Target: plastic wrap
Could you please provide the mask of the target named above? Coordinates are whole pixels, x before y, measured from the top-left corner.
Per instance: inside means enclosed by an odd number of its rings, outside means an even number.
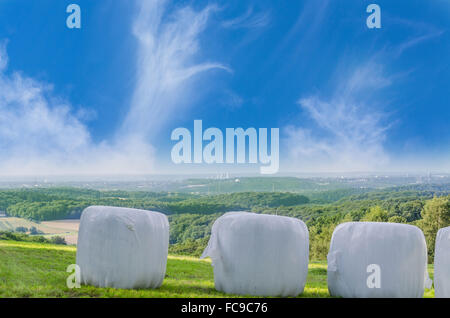
[[[421,230],[415,226],[402,224],[375,222],[351,222],[340,224],[333,233],[328,258],[328,288],[332,296],[353,297],[363,298],[368,297],[384,297],[388,298],[401,297],[413,298],[418,297],[423,297],[424,287],[431,288],[431,282],[428,277],[427,266],[427,251],[425,239]]]
[[[213,261],[215,286],[217,290],[227,293],[261,296],[295,296],[303,292],[308,270],[309,244],[309,235],[306,225],[298,219],[282,216],[266,215],[243,212],[229,212],[217,219],[213,225],[210,241],[201,258],[209,256]]]
[[[149,211],[126,208],[99,206],[92,206],[85,209],[82,214],[79,229],[76,259],[81,271],[81,283],[101,287],[128,288],[156,288],[162,284],[166,269],[169,239],[169,226],[167,218],[164,214]]]
[[[434,277],[435,297],[440,298],[450,298],[450,227],[446,227],[438,231],[435,244],[434,272]]]

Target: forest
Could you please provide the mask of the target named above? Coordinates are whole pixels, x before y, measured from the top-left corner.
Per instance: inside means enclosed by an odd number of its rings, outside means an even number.
[[[438,229],[450,225],[450,187],[444,184],[436,185],[422,185],[401,186],[377,189],[343,188],[321,191],[308,191],[300,193],[288,192],[240,192],[211,195],[167,192],[129,191],[120,190],[106,191],[79,188],[64,188],[60,187],[29,189],[9,189],[0,191],[0,209],[8,215],[38,221],[79,218],[84,208],[91,205],[105,205],[137,208],[162,212],[169,216],[170,228],[170,249],[172,253],[181,254],[200,255],[207,243],[212,225],[216,218],[228,211],[248,211],[259,213],[282,215],[301,219],[307,224],[310,234],[310,259],[325,260],[332,232],[339,223],[353,221],[376,221],[412,224],[420,227],[425,234],[431,259],[434,253],[434,238]]]

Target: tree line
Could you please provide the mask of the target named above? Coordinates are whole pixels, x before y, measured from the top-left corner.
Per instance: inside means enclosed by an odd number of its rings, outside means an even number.
[[[417,225],[424,231],[431,260],[434,254],[434,241],[438,229],[450,225],[450,204],[449,187],[441,185],[437,187],[421,185],[417,187],[411,186],[391,188],[381,190],[339,189],[306,195],[286,192],[245,192],[215,195],[201,195],[181,193],[126,191],[102,191],[72,188],[56,188],[25,190],[0,190],[0,210],[6,211],[7,215],[20,217],[38,221],[72,218],[79,218],[84,208],[91,205],[106,205],[137,208],[162,212],[168,215],[170,226],[170,250],[175,253],[182,254],[199,255],[207,243],[213,222],[226,211],[249,211],[257,213],[274,214],[299,218],[307,224],[310,234],[310,259],[326,259],[332,232],[338,224],[349,221],[372,221],[401,223]]]

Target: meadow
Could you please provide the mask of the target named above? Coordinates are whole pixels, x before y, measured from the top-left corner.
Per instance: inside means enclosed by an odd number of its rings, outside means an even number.
[[[166,275],[162,286],[157,289],[148,289],[128,290],[108,288],[98,288],[90,286],[82,286],[78,289],[69,289],[66,285],[66,281],[69,274],[66,270],[67,266],[75,263],[76,253],[76,247],[43,243],[21,242],[0,240],[0,297],[78,297],[82,298],[91,297],[114,297],[155,298],[164,297],[168,298],[185,297],[191,298],[196,297],[239,297],[235,295],[231,295],[220,293],[214,289],[213,269],[209,259],[203,260],[191,256],[169,255],[168,259]],[[325,261],[310,261],[307,281],[304,293],[298,297],[330,297],[327,287],[327,266]],[[434,289],[426,290],[425,297],[434,297]],[[429,267],[430,276],[433,277],[433,267]]]
[[[450,225],[450,183],[420,184],[387,187],[376,180],[345,180],[337,179],[311,180],[292,178],[241,178],[238,183],[234,180],[192,180],[182,183],[183,186],[207,184],[208,193],[217,185],[224,193],[210,194],[113,190],[57,187],[30,189],[0,189],[0,277],[0,297],[233,297],[217,292],[214,287],[213,269],[209,260],[198,260],[207,243],[213,222],[226,211],[249,211],[257,213],[288,216],[303,220],[308,227],[310,240],[310,266],[305,291],[300,297],[328,297],[326,259],[333,230],[340,223],[354,221],[389,222],[416,225],[425,233],[429,255],[429,263],[433,263],[434,241],[438,229]],[[84,286],[79,289],[66,288],[67,266],[75,263],[76,246],[51,245],[51,243],[64,244],[59,238],[63,237],[68,244],[75,244],[80,215],[84,208],[91,205],[103,205],[135,208],[158,211],[167,214],[170,223],[169,256],[165,280],[161,288],[154,290],[122,290]],[[246,190],[257,185],[264,191],[286,189],[290,192],[230,192]],[[425,297],[434,297],[432,289],[425,292]],[[430,265],[429,272],[433,276],[433,269]],[[389,182],[390,178],[383,178],[384,182]],[[361,183],[368,186],[361,189]],[[350,188],[347,183],[355,184]]]

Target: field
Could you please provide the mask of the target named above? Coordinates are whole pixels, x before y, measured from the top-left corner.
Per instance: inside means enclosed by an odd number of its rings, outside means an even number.
[[[37,223],[26,219],[15,217],[0,217],[0,231],[14,231],[18,227],[24,227],[28,228],[34,227],[38,230],[43,232],[42,236],[48,238],[54,236],[59,236],[64,237],[67,243],[71,245],[77,243],[78,228],[80,220],[65,220],[45,221]]]
[[[10,241],[0,241],[0,298],[5,297],[137,297],[235,297],[218,292],[214,288],[213,271],[209,260],[200,260],[192,257],[169,255],[166,276],[163,284],[159,289],[125,290],[84,286],[79,289],[70,289],[66,287],[66,280],[69,274],[65,272],[68,265],[75,263],[76,248],[72,246],[67,246]],[[301,297],[329,297],[326,282],[326,262],[310,262],[307,282],[305,290]],[[434,290],[427,290],[424,297],[434,297]],[[431,265],[429,269],[431,278],[433,271]]]

